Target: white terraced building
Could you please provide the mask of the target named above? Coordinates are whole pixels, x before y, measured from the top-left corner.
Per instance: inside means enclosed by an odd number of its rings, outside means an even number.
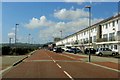
[[[80,47],[82,49],[87,48],[85,47],[89,47],[89,39],[90,41],[90,47],[96,48],[101,47],[107,47],[115,51],[119,51],[120,54],[120,25],[119,27],[120,23],[120,13],[119,15],[113,16],[104,20],[99,22],[99,23],[92,25],[92,26],[79,31],[73,34],[68,36],[57,42],[55,42],[57,46],[63,46],[68,45]],[[89,37],[89,29],[90,31],[90,40]]]

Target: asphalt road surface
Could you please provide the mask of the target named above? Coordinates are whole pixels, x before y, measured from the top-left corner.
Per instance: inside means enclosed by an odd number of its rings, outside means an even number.
[[[12,68],[8,71],[2,76],[4,78],[1,80],[9,80],[7,79],[14,80],[20,79],[18,80],[29,80],[27,79],[36,80],[34,79],[40,80],[44,79],[45,80],[49,79],[54,80],[54,79],[57,80],[81,80],[86,79],[91,80],[95,79],[93,80],[118,80],[119,77],[120,79],[119,72],[112,70],[101,67],[94,65],[91,64],[87,62],[83,62],[81,59],[87,57],[83,57],[75,55],[74,56],[70,54],[60,53],[62,54],[58,53],[51,52],[47,50],[36,50],[38,51],[34,52],[35,53],[26,59],[21,63]]]

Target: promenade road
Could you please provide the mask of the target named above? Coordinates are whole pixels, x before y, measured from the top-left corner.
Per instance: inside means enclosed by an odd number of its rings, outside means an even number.
[[[86,79],[91,80],[118,80],[119,77],[120,79],[119,72],[120,71],[117,71],[94,65],[87,62],[82,61],[82,59],[87,58],[82,56],[74,55],[63,53],[57,53],[42,49],[34,52],[34,54],[30,56],[21,63],[13,67],[2,76],[4,78],[1,80],[30,80],[28,79],[35,80],[40,80],[44,79],[45,80],[49,79],[54,80],[86,80]]]

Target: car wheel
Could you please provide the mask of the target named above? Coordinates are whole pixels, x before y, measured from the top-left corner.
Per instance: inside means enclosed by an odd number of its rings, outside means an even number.
[[[115,56],[115,53],[112,53],[112,56]]]
[[[116,55],[119,55],[118,51],[117,53],[116,51]]]
[[[99,52],[99,56],[102,56],[104,54],[100,53]]]

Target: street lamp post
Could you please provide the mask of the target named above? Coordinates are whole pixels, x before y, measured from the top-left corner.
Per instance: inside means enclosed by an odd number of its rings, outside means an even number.
[[[63,46],[62,35],[62,30],[60,31],[61,33],[61,38],[62,44]]]
[[[29,32],[28,37],[28,44],[30,44],[30,40],[31,34]]]
[[[84,8],[88,8],[89,10],[89,60],[87,61],[91,62],[91,58],[90,49],[90,32],[91,20],[91,6],[87,6]]]
[[[60,31],[61,33],[61,40],[62,38],[62,30]]]
[[[11,48],[11,42],[12,38],[10,36],[9,41],[9,45]]]
[[[20,24],[16,24],[15,27],[15,45],[17,42],[17,25],[18,25]]]
[[[118,16],[120,13],[120,0],[118,3]]]

